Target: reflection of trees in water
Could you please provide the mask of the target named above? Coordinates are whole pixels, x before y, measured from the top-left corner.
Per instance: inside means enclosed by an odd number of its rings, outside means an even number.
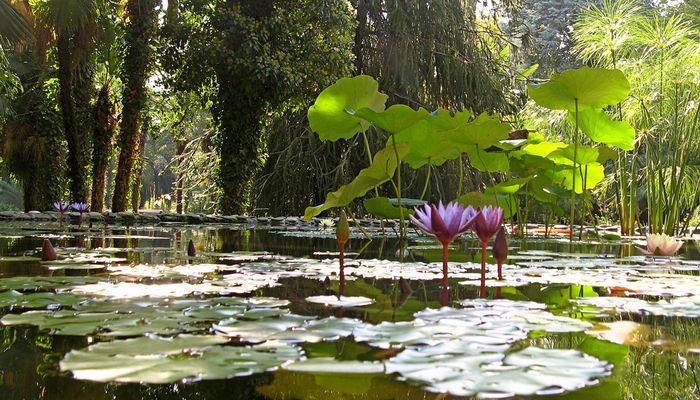
[[[644,325],[644,341],[636,345],[622,345],[596,339],[584,333],[561,334],[527,340],[519,345],[532,345],[545,348],[579,349],[596,357],[610,361],[615,365],[611,377],[602,380],[602,384],[561,397],[563,399],[584,399],[588,392],[593,396],[604,395],[606,400],[626,399],[633,400],[684,400],[700,398],[700,357],[686,350],[700,343],[700,319],[643,317],[635,321]]]

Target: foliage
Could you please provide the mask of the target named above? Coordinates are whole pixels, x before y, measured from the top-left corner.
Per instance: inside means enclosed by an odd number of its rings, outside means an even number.
[[[132,171],[137,155],[139,134],[141,134],[142,114],[146,100],[146,84],[152,63],[151,37],[155,29],[157,2],[153,0],[131,0],[127,2],[125,13],[128,20],[125,42],[127,46],[122,69],[122,81],[124,85],[122,97],[122,115],[120,125],[119,142],[120,152],[115,183],[114,194],[112,200],[112,211],[126,211]]]
[[[219,160],[217,167],[217,183],[222,190],[221,211],[229,213],[241,212],[247,208],[251,187],[251,180],[258,170],[263,158],[263,130],[267,114],[282,109],[292,110],[310,94],[348,72],[351,35],[351,15],[346,2],[337,0],[322,1],[250,1],[236,2],[220,0],[213,3],[194,0],[180,2],[164,34],[168,40],[164,60],[165,69],[173,75],[169,82],[177,90],[200,90],[214,83],[215,90],[212,94],[212,113],[217,131],[215,139]]]
[[[606,0],[598,7],[585,8],[575,26],[576,51],[582,60],[602,66],[619,68],[630,78],[633,95],[616,110],[618,119],[625,117],[641,134],[636,149],[619,160],[615,186],[621,220],[648,222],[651,233],[677,234],[686,227],[693,212],[700,204],[696,191],[686,189],[696,184],[693,171],[697,170],[700,160],[698,154],[697,98],[700,79],[697,66],[700,62],[698,27],[689,22],[684,15],[673,10],[650,9],[633,0]]]

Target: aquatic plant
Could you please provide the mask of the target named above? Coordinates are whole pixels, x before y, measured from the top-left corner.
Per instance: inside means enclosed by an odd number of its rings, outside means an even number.
[[[78,226],[81,227],[82,225],[83,217],[83,213],[87,212],[89,208],[89,206],[85,203],[80,202],[76,202],[71,205],[71,209],[72,208],[79,213],[79,219]]]
[[[55,210],[59,212],[60,217],[59,218],[59,225],[61,226],[63,225],[64,215],[67,212],[71,209],[71,205],[66,203],[63,203],[59,201],[53,203],[53,205]]]
[[[344,260],[344,250],[346,242],[349,240],[350,233],[350,229],[348,221],[345,212],[341,210],[340,215],[338,222],[336,226],[336,239],[338,243],[339,249],[339,296],[343,296],[345,287]]]
[[[56,252],[51,243],[49,239],[44,239],[44,241],[42,247],[42,258],[41,256],[42,261],[53,261],[57,260],[57,256]]]
[[[481,259],[481,297],[485,297],[485,289],[486,257],[486,249],[490,240],[501,228],[503,220],[503,209],[499,207],[484,206],[476,216],[472,228],[476,234],[482,246]]]
[[[188,243],[187,254],[190,257],[195,257],[196,255],[196,248],[192,240],[190,239]]]
[[[505,227],[501,227],[497,234],[492,248],[492,252],[493,256],[497,263],[498,267],[498,279],[501,280],[503,279],[502,272],[502,266],[503,262],[507,259],[508,253],[508,245],[505,231]]]
[[[448,253],[449,245],[456,237],[469,229],[481,213],[476,210],[471,206],[465,207],[457,202],[451,202],[445,207],[441,201],[438,206],[432,205],[426,205],[415,208],[415,215],[410,217],[413,224],[425,232],[436,237],[443,247],[443,287],[447,287],[448,283]]]
[[[674,256],[683,244],[680,240],[665,234],[648,234],[646,240],[646,249],[640,247],[636,247],[646,255],[669,256]]]

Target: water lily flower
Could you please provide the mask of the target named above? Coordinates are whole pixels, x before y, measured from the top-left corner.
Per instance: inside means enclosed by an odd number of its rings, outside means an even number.
[[[435,236],[439,242],[443,245],[443,286],[447,288],[448,280],[448,246],[456,237],[469,229],[477,218],[480,213],[471,206],[465,207],[457,202],[451,202],[445,207],[441,201],[438,206],[432,205],[426,205],[415,208],[415,215],[410,217],[413,224],[428,234]]]
[[[335,226],[335,222],[330,218],[319,219],[319,226],[323,229],[329,229]]]
[[[508,254],[508,245],[505,231],[505,227],[501,227],[496,236],[492,249],[492,253],[494,258],[497,262],[498,268],[498,279],[501,280],[503,279],[502,272],[502,265],[507,258]]]
[[[53,261],[57,260],[57,256],[56,252],[51,243],[49,239],[44,239],[44,241],[42,247],[42,256],[41,260],[44,261]]]
[[[190,239],[188,243],[187,253],[188,257],[196,257],[196,248],[192,240]]]
[[[80,202],[76,202],[71,205],[73,209],[79,213],[79,227],[83,226],[82,225],[83,215],[86,211],[88,211],[89,207],[86,203]]]
[[[338,222],[336,226],[336,237],[339,247],[339,296],[343,296],[345,287],[344,260],[344,250],[346,242],[349,240],[350,233],[350,229],[348,221],[345,212],[341,210],[340,215]]]
[[[646,240],[646,249],[638,247],[636,247],[646,255],[669,256],[674,256],[681,247],[683,243],[679,240],[665,234],[648,234]]]
[[[61,226],[63,225],[64,215],[67,212],[71,209],[71,205],[67,203],[63,203],[59,201],[53,203],[54,209],[59,212],[60,216],[59,221],[59,225]]]
[[[486,264],[486,252],[487,246],[490,240],[501,228],[503,220],[503,209],[499,207],[484,206],[476,217],[472,227],[482,245],[481,264],[481,285],[480,296],[485,298],[486,292],[485,284]]]

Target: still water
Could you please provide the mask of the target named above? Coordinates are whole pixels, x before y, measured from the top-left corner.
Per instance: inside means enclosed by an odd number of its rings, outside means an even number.
[[[336,293],[337,252],[332,230],[287,228],[249,225],[118,228],[60,228],[53,224],[0,225],[0,304],[4,305],[0,330],[0,399],[429,399],[474,398],[477,392],[484,396],[535,399],[700,399],[700,256],[696,243],[685,242],[678,260],[642,258],[630,242],[590,240],[576,243],[572,249],[564,239],[512,238],[505,283],[489,280],[487,301],[474,303],[480,292],[473,282],[479,255],[476,239],[465,237],[450,252],[449,309],[441,309],[440,266],[441,251],[428,239],[412,233],[404,263],[396,262],[398,242],[390,231],[369,230],[370,241],[357,231],[347,247],[350,278],[345,295],[370,299],[372,304],[329,307],[306,299]],[[129,340],[190,335],[225,338],[217,349],[228,350],[285,343],[272,352],[280,359],[270,362],[266,347],[258,355],[239,354],[240,359],[204,357],[191,349],[167,354],[170,363],[196,361],[200,364],[182,364],[207,372],[202,380],[165,366],[159,376],[145,350],[136,351]],[[95,351],[66,354],[112,340],[123,353],[134,351],[134,357],[122,359]],[[40,262],[40,249],[45,238],[50,238],[59,253],[59,263]],[[135,322],[71,318],[115,313],[135,316]],[[328,322],[333,335],[323,336],[307,327],[312,319]],[[68,313],[61,320],[11,319],[38,313]],[[425,358],[430,347],[456,345],[452,358],[439,354]],[[233,363],[262,366],[260,371],[242,369],[216,376]],[[444,317],[456,324],[446,331],[430,331]],[[194,242],[198,256],[187,256],[188,241]],[[324,360],[321,366],[299,362],[305,360]],[[166,317],[152,315],[170,307]],[[185,306],[172,306],[178,301],[193,301]],[[353,330],[339,326],[353,320]],[[546,352],[552,349],[573,350],[569,352]],[[266,303],[250,307],[250,301]]]

